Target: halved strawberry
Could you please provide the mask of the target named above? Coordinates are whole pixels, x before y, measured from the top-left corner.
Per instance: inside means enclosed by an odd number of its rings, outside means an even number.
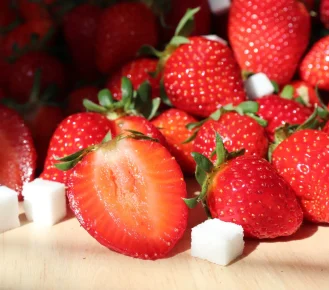
[[[21,191],[24,183],[29,182],[33,180],[36,167],[36,154],[30,131],[21,118],[16,112],[4,106],[0,105],[0,138],[1,142],[0,159],[0,185],[5,185],[19,193],[19,199],[22,199]]]
[[[166,256],[182,236],[186,228],[188,212],[183,200],[187,196],[186,187],[180,167],[168,151],[159,143],[148,140],[138,140],[127,137],[112,140],[99,146],[96,150],[88,154],[73,170],[68,183],[68,196],[71,208],[74,212],[80,223],[88,232],[92,236],[103,245],[117,252],[137,258],[154,260]]]

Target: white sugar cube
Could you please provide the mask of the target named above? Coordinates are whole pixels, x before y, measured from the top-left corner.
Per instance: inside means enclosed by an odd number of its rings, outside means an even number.
[[[248,97],[253,100],[256,99],[269,95],[274,93],[275,89],[270,79],[263,73],[256,73],[248,78],[245,82],[245,87]]]
[[[208,0],[208,1],[210,8],[211,12],[215,14],[219,14],[228,11],[231,5],[231,0]]]
[[[220,37],[214,34],[212,35],[203,35],[202,37],[207,39],[210,40],[219,42],[227,46],[228,45],[227,41]]]
[[[2,233],[8,230],[13,229],[20,226],[19,216],[19,212],[18,193],[13,190],[5,186],[0,186],[0,233]]]
[[[25,213],[28,219],[38,224],[50,226],[55,224],[65,217],[67,213],[66,202],[65,189],[65,185],[61,183],[52,181],[45,180],[38,178],[31,182],[24,185],[23,187],[24,205]]]
[[[218,219],[208,219],[208,220],[198,225],[192,229],[191,254],[192,256],[207,260],[214,263],[225,266],[242,254],[244,249],[243,232],[243,228],[239,225],[228,222],[224,222]]]

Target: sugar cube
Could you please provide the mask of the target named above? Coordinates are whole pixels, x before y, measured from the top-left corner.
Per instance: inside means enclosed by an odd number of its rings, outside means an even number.
[[[256,73],[248,78],[245,82],[245,87],[248,97],[253,100],[256,99],[269,95],[274,93],[275,89],[272,83],[268,77],[263,73]]]
[[[208,1],[210,8],[211,12],[215,14],[219,14],[228,11],[231,5],[231,0],[208,0]]]
[[[203,38],[207,38],[206,39],[219,42],[227,46],[228,45],[227,41],[220,37],[214,34],[212,35],[204,35]]]
[[[239,225],[228,222],[224,222],[218,219],[208,219],[208,220],[198,225],[192,229],[191,254],[192,256],[207,260],[214,263],[225,266],[242,254],[244,249],[243,232],[243,228]]]
[[[0,186],[0,233],[2,233],[8,230],[13,229],[20,226],[19,216],[19,212],[18,193],[13,190],[5,186]]]
[[[22,193],[24,197],[24,205],[25,213],[28,219],[38,224],[50,226],[55,224],[65,217],[67,213],[66,202],[65,189],[65,185],[61,183],[42,179],[38,178],[31,182],[24,185]]]

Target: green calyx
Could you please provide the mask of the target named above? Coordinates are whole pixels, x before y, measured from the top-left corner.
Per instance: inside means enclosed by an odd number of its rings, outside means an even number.
[[[187,11],[180,21],[176,29],[173,37],[169,43],[165,48],[165,50],[161,52],[150,46],[142,46],[139,52],[139,55],[144,55],[159,57],[159,61],[154,75],[159,75],[163,70],[166,62],[173,52],[180,46],[184,44],[188,44],[189,42],[188,36],[191,34],[194,28],[194,17],[196,13],[200,10],[200,7],[192,9],[188,9]]]
[[[221,117],[223,115],[229,112],[235,112],[241,115],[246,115],[253,119],[262,126],[265,127],[267,126],[267,121],[261,118],[257,115],[257,113],[259,109],[259,105],[257,102],[251,101],[244,101],[246,102],[241,102],[239,105],[235,106],[233,104],[229,104],[222,107],[217,110],[210,115],[209,117],[198,122],[192,123],[187,124],[186,127],[188,130],[194,130],[193,134],[186,140],[182,144],[188,143],[194,140],[201,126],[205,123],[210,120],[218,121]]]
[[[119,141],[124,139],[129,138],[137,140],[146,140],[156,142],[158,142],[158,140],[145,135],[140,132],[132,130],[125,130],[131,134],[123,134],[119,135],[113,139],[112,138],[111,130],[108,132],[100,144],[88,146],[88,147],[80,150],[70,155],[63,157],[59,157],[55,156],[55,161],[59,161],[53,165],[58,169],[62,171],[67,171],[73,168],[87,155],[91,152],[95,151],[106,144],[114,144]]]
[[[197,152],[193,152],[192,155],[196,163],[196,169],[195,176],[197,181],[201,187],[201,191],[199,195],[195,197],[183,199],[186,205],[192,210],[200,201],[209,218],[211,218],[210,212],[207,206],[206,201],[208,190],[211,183],[215,174],[220,171],[224,164],[228,161],[239,156],[244,154],[245,150],[244,149],[234,152],[229,153],[225,148],[223,141],[220,135],[215,131],[216,137],[216,146],[214,151],[216,155],[216,160],[214,164],[205,156]]]
[[[142,116],[148,119],[152,119],[156,114],[161,102],[160,98],[151,99],[151,86],[148,81],[141,84],[137,90],[133,90],[133,87],[131,82],[127,77],[123,77],[121,86],[122,98],[120,101],[115,101],[111,93],[108,89],[104,89],[99,92],[98,96],[99,104],[94,103],[88,99],[84,99],[83,103],[85,107],[88,111],[97,112],[106,115],[109,119],[113,120],[126,115]]]

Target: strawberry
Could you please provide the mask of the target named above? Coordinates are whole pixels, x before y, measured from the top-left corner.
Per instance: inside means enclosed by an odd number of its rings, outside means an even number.
[[[0,100],[4,98],[5,96],[5,92],[1,87],[0,89]]]
[[[24,183],[29,182],[33,180],[36,167],[36,154],[30,131],[18,114],[14,111],[1,105],[0,108],[0,124],[1,148],[0,155],[1,166],[0,175],[0,184],[7,186],[19,193],[19,199],[22,200],[21,190]]]
[[[1,48],[1,54],[8,58],[16,58],[20,56],[27,51],[34,50],[41,50],[51,40],[54,30],[53,23],[49,20],[33,20],[20,25],[6,35],[3,41],[3,44]]]
[[[194,141],[193,151],[203,154],[205,157],[215,160],[217,155],[213,153],[216,147],[215,140],[216,131],[223,138],[225,149],[230,152],[239,151],[237,150],[245,149],[245,155],[252,155],[260,157],[267,157],[268,143],[268,139],[264,128],[267,124],[259,119],[259,122],[245,111],[239,113],[232,111],[222,111],[216,119],[210,118],[201,126]],[[256,108],[252,110],[255,114],[258,109],[258,104],[251,102],[246,102],[239,104],[250,104]]]
[[[68,97],[66,109],[66,114],[69,115],[76,113],[87,111],[83,105],[83,100],[86,99],[90,100],[96,103],[98,102],[98,97],[97,99],[98,93],[98,88],[94,86],[86,86],[77,89],[71,92]]]
[[[62,172],[54,167],[54,163],[56,162],[56,156],[62,157],[83,149],[91,145],[97,144],[101,142],[109,131],[113,131],[113,123],[101,114],[88,112],[89,113],[80,113],[69,116],[61,122],[55,131],[50,141],[43,172],[40,177],[44,179],[58,181],[67,184],[67,178],[71,172],[69,171]]]
[[[148,7],[141,3],[136,2],[124,2],[122,3],[115,4],[104,10],[100,18],[96,35],[96,49],[97,65],[99,70],[104,73],[111,72],[121,66],[128,61],[133,59],[138,50],[143,44],[156,45],[158,37],[157,26],[157,22],[154,14]]]
[[[329,1],[327,0],[321,0],[320,5],[320,17],[321,21],[326,28],[329,29]]]
[[[17,22],[18,18],[16,14],[15,10],[10,7],[10,3],[7,3],[10,1],[6,1],[2,0],[0,4],[0,29],[7,31],[5,29]],[[0,34],[0,41],[2,36]]]
[[[308,107],[313,107],[316,105],[320,106],[321,104],[319,100],[319,98],[316,91],[314,87],[304,81],[297,80],[299,81],[294,81],[287,85],[281,90],[280,95],[281,96],[288,99],[292,99],[296,100],[300,102]]]
[[[157,65],[157,60],[149,58],[140,58],[132,61],[126,64],[113,74],[111,76],[108,81],[106,86],[111,92],[116,100],[121,100],[121,81],[122,77],[127,77],[132,83],[134,89],[137,90],[140,85],[147,80],[150,84],[152,89],[152,98],[159,97],[160,95],[160,80],[161,76],[159,75],[156,77],[152,77],[149,73],[156,71]]]
[[[9,75],[8,73],[10,70],[11,65],[7,62],[0,56],[0,85],[3,89],[7,90],[8,86],[9,79]]]
[[[191,155],[192,151],[193,141],[189,143],[182,143],[193,135],[193,130],[189,130],[185,127],[190,123],[194,123],[198,120],[183,111],[178,109],[173,108],[168,110],[167,110],[155,118],[152,122],[161,132],[165,137],[169,145],[169,149],[172,154],[176,159],[178,163],[181,167],[183,172],[188,174],[192,174],[195,170],[195,163]]]
[[[329,90],[329,79],[328,64],[327,66],[329,55],[328,51],[329,47],[329,36],[326,36],[317,41],[306,55],[303,60],[300,66],[300,71],[299,71],[301,79],[313,86],[318,86],[320,89]]]
[[[48,11],[47,6],[43,1],[38,2],[34,2],[29,0],[19,0],[17,1],[19,11],[21,16],[27,21],[33,20],[37,20],[50,19],[50,15]]]
[[[269,139],[273,141],[275,130],[280,127],[288,123],[291,125],[302,124],[312,114],[312,110],[295,101],[283,98],[279,96],[275,95],[270,95],[257,100],[260,106],[259,107],[258,115],[269,123],[266,129]]]
[[[273,165],[282,177],[288,182],[295,191],[302,206],[305,218],[313,222],[329,222],[329,196],[328,192],[329,184],[329,176],[327,172],[329,161],[329,134],[315,130],[304,129],[296,132],[292,134],[278,145],[274,150],[272,154],[272,161]]]
[[[31,52],[24,55],[13,64],[11,68],[9,80],[9,92],[12,97],[17,101],[21,103],[25,103],[30,95],[33,84],[35,72],[39,69],[41,70],[41,88],[42,90],[51,84],[56,84],[59,89],[63,90],[65,86],[65,70],[63,64],[58,60],[54,57],[47,54],[43,52]]]
[[[200,11],[196,14],[195,19],[195,26],[193,30],[191,35],[197,36],[202,35],[208,35],[210,31],[211,25],[211,15],[208,0],[192,0],[188,1],[182,0],[172,0],[170,4],[170,10],[165,14],[164,21],[166,26],[162,28],[162,32],[161,34],[163,42],[167,43],[171,38],[174,34],[175,30],[180,20],[184,15],[188,8],[200,7]]]
[[[243,0],[234,0],[231,7],[229,21],[229,39],[238,62],[240,66],[243,70],[254,72],[263,72],[271,79],[282,85],[287,83],[292,79],[298,64],[300,58],[307,47],[310,35],[310,16],[304,4],[296,0],[266,0],[262,1],[254,0],[247,1]]]
[[[63,26],[66,43],[67,43],[70,49],[73,60],[77,69],[84,79],[91,80],[98,76],[98,71],[96,65],[96,31],[101,13],[101,9],[96,6],[88,4],[83,4],[76,7],[65,15]]]
[[[295,193],[290,186],[276,171],[269,162],[256,156],[240,156],[236,157],[236,153],[229,153],[225,150],[223,142],[219,134],[216,134],[216,146],[217,158],[215,165],[203,155],[197,153],[193,153],[197,163],[196,176],[198,181],[203,188],[199,196],[185,200],[189,207],[193,208],[197,202],[202,202],[211,217],[238,224],[243,227],[245,236],[254,238],[263,239],[273,238],[292,235],[298,230],[302,223],[303,219],[303,213],[296,197]]]
[[[153,260],[167,256],[170,251],[181,238],[186,230],[188,213],[187,208],[182,200],[187,194],[183,175],[177,163],[165,147],[154,141],[138,139],[143,138],[138,135],[133,137],[121,137],[87,150],[92,152],[86,155],[74,168],[68,183],[68,198],[72,209],[83,228],[100,243],[112,250],[136,258]],[[76,162],[66,157],[65,170],[68,162]]]

